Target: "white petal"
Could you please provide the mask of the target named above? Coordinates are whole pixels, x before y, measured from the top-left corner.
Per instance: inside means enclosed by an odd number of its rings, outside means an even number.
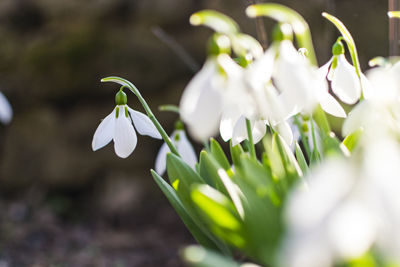
[[[292,42],[288,40],[285,40],[281,42],[279,48],[279,57],[280,57],[285,60],[293,62],[294,61],[304,61],[302,57],[294,46]]]
[[[337,102],[335,98],[328,93],[326,93],[321,95],[319,101],[323,110],[328,113],[334,116],[339,117],[345,118],[346,116],[346,114],[344,110],[341,105]]]
[[[103,119],[97,128],[93,137],[92,143],[92,147],[93,151],[95,151],[103,147],[109,143],[113,138],[115,127],[116,116],[115,113],[115,108],[108,116]]]
[[[189,125],[188,129],[193,137],[199,141],[203,141],[217,133],[223,105],[223,99],[217,84],[220,78],[216,68],[216,63],[212,60],[208,60],[200,71],[190,82],[183,93],[180,103],[180,114],[183,121]]]
[[[286,118],[292,117],[293,116],[302,111],[302,110],[304,106],[304,102],[301,96],[297,94],[292,94],[292,92],[287,90],[282,93],[278,96],[280,102],[282,102],[287,109],[288,110]],[[299,99],[298,97],[300,97],[300,101]]]
[[[368,100],[365,100],[356,105],[348,115],[347,119],[344,122],[342,128],[342,136],[346,136],[350,134],[359,129],[359,128],[364,126],[363,123],[365,117],[368,112],[371,108],[369,103]]]
[[[309,63],[299,55],[291,43],[284,46],[281,44],[280,56],[277,60],[273,78],[277,86],[281,93],[280,98],[286,103],[285,105],[291,114],[295,113],[301,110],[309,104],[310,100],[313,96],[313,86],[310,86],[310,79],[314,79],[316,77],[312,77],[312,68]]]
[[[246,118],[243,116],[241,116],[236,123],[234,127],[232,139],[232,146],[234,146],[238,144],[244,140],[248,138],[247,131]]]
[[[154,138],[158,139],[162,139],[162,137],[153,123],[148,117],[148,116],[140,112],[134,110],[129,107],[128,108],[128,109],[135,127],[139,134],[143,135],[147,135]]]
[[[234,61],[231,57],[226,54],[222,54],[217,57],[217,61],[219,65],[224,71],[228,77],[232,77],[234,78],[238,76],[241,76],[243,72],[243,68]]]
[[[125,111],[123,107],[124,106],[120,106],[119,111],[119,115],[115,123],[114,142],[114,146],[115,152],[119,157],[124,158],[128,157],[132,153],[136,146],[137,142],[137,137],[135,131],[131,122],[130,118],[125,116]]]
[[[333,58],[330,59],[330,60],[318,69],[318,72],[321,77],[327,78],[330,67],[332,63]]]
[[[226,141],[230,140],[232,138],[233,130],[234,127],[238,119],[240,118],[241,114],[240,110],[237,108],[232,107],[230,108],[225,109],[222,115],[220,125],[220,134],[223,140]]]
[[[347,104],[354,104],[360,98],[361,90],[360,85],[360,81],[357,75],[354,67],[349,63],[347,61],[343,54],[338,57],[338,63],[332,78],[332,89],[334,93],[338,96],[340,100]]]
[[[373,98],[374,100],[386,102],[387,101],[392,101],[397,98],[398,92],[399,91],[398,87],[399,81],[397,75],[393,72],[383,67],[379,67],[368,70],[367,75],[369,81],[372,88],[367,94],[369,98]],[[368,91],[368,84],[367,89]]]
[[[293,142],[294,136],[293,138],[293,133],[289,123],[285,121],[280,123],[275,126],[274,127],[278,133],[286,143],[286,144],[290,146]]]
[[[186,87],[182,95],[180,103],[180,112],[181,118],[185,121],[190,121],[196,112],[197,106],[202,93],[205,89],[213,87],[213,80],[215,75],[217,71],[216,64],[214,60],[207,60],[202,68],[192,79]]]
[[[252,128],[253,143],[256,144],[265,136],[266,132],[266,125],[264,121],[260,120],[259,120],[255,122]]]
[[[0,92],[0,121],[6,124],[10,122],[13,115],[13,112],[10,104],[4,95]]]
[[[198,100],[195,112],[190,115],[190,120],[184,121],[188,124],[190,133],[195,139],[199,141],[203,141],[214,135],[218,132],[218,127],[220,122],[220,118],[222,110],[222,98],[219,92],[215,90],[207,88],[204,88]]]
[[[155,163],[155,170],[158,174],[163,175],[166,170],[166,161],[167,153],[171,151],[170,150],[167,144],[165,142],[161,147],[157,155]],[[172,137],[171,138],[172,140]]]
[[[363,73],[361,73],[361,84],[362,88],[363,96],[365,99],[369,99],[373,96],[374,90],[374,89],[371,83]]]
[[[179,135],[179,139],[177,142],[177,150],[184,162],[194,169],[197,162],[197,157],[194,149],[186,136],[185,132],[183,130],[179,130],[176,134]]]
[[[234,146],[238,144],[248,138],[246,119],[244,116],[240,116],[240,117],[237,121],[234,127],[232,139],[232,146]],[[259,142],[264,136],[266,132],[266,126],[264,121],[260,120],[257,121],[251,120],[250,121],[252,131],[253,143],[255,144]]]
[[[271,78],[273,69],[275,53],[274,49],[270,48],[262,55],[262,56],[251,64],[247,69],[247,73],[248,79],[251,85],[256,88],[263,87]]]

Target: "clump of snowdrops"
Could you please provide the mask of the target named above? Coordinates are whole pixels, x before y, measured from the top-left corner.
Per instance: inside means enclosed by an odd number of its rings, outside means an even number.
[[[249,6],[245,13],[250,17],[267,16],[277,21],[273,34],[273,40],[265,51],[256,39],[242,32],[232,19],[215,11],[205,10],[191,15],[190,23],[206,26],[214,31],[208,44],[209,54],[202,68],[184,89],[179,107],[166,107],[179,113],[175,131],[169,136],[164,130],[137,89],[131,82],[119,77],[104,78],[102,82],[115,82],[122,86],[115,97],[116,107],[98,126],[93,139],[93,150],[99,149],[113,140],[116,154],[124,159],[134,151],[137,141],[137,133],[166,141],[157,156],[155,169],[151,173],[155,181],[199,244],[182,250],[184,259],[193,266],[291,266],[295,267],[354,266],[400,266],[400,86],[400,64],[390,59],[379,58],[371,61],[373,68],[363,73],[359,64],[356,46],[350,33],[338,19],[328,14],[322,13],[338,30],[338,39],[332,46],[332,58],[318,68],[308,25],[298,13],[284,6],[269,3]],[[129,108],[124,90],[134,92],[147,114]],[[332,131],[326,114],[344,119],[342,131],[335,135]],[[185,127],[194,140],[204,143],[205,147],[197,157],[186,135]],[[348,114],[342,107],[343,103],[352,107]],[[229,147],[229,154],[224,153],[223,147]],[[212,139],[220,134],[221,140]],[[167,170],[167,180],[162,177]]]

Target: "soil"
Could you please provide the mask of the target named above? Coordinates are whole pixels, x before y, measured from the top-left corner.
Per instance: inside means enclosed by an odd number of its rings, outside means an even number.
[[[4,197],[0,201],[0,267],[23,266],[50,266],[59,267],[70,266],[79,267],[94,266],[98,267],[107,266],[123,267],[134,266],[171,266],[175,267],[184,266],[179,256],[179,250],[186,245],[194,243],[194,241],[166,199],[158,192],[151,191],[144,194],[147,198],[140,207],[128,212],[110,213],[105,214],[93,204],[91,194],[86,191],[76,192],[36,192],[32,190],[20,196]]]

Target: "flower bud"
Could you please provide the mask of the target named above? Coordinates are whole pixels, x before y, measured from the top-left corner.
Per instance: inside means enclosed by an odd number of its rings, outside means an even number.
[[[230,54],[231,52],[231,44],[229,39],[227,35],[215,33],[210,39],[208,45],[208,51],[209,55],[213,55],[217,56],[224,53],[226,54]]]
[[[176,131],[177,130],[184,130],[184,126],[182,122],[183,121],[177,120],[174,127]]]
[[[339,55],[344,54],[345,50],[344,52],[344,47],[341,41],[340,40],[336,42],[335,43],[332,47],[332,53],[334,56],[338,56]]]
[[[276,25],[273,30],[273,39],[275,42],[279,42],[284,40],[288,40],[292,41],[293,39],[293,33],[292,29],[290,25],[286,23],[280,23]]]
[[[127,95],[123,92],[122,87],[115,96],[115,101],[116,105],[126,105],[127,103]]]

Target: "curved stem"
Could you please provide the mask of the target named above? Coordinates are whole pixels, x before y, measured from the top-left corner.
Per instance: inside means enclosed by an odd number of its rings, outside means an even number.
[[[153,123],[155,126],[172,153],[178,156],[180,156],[176,148],[173,144],[170,138],[165,131],[154,115],[147,103],[140,93],[139,91],[134,84],[125,79],[119,77],[113,76],[109,77],[108,77],[101,79],[101,82],[114,82],[126,87],[132,92],[135,94],[145,110],[149,118]]]
[[[342,22],[337,18],[323,11],[322,16],[331,22],[339,31],[342,35],[344,41],[345,41],[351,56],[353,64],[356,70],[357,75],[361,80],[361,69],[357,51],[356,45],[352,36],[348,30]]]
[[[283,23],[288,23],[291,25],[296,37],[296,40],[299,46],[307,49],[309,53],[309,59],[312,64],[317,65],[317,61],[312,41],[311,34],[309,27],[307,23],[301,15],[292,9],[285,6],[279,4],[269,3],[262,3],[249,6],[246,10],[246,14],[250,17],[266,16]]]

